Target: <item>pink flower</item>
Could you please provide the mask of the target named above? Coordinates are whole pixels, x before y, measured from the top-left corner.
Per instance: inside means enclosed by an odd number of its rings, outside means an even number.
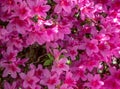
[[[9,24],[7,26],[7,30],[10,32],[16,31],[21,34],[25,34],[26,30],[28,26],[28,21],[26,20],[21,20],[20,18],[16,17],[15,17],[11,20],[10,20]]]
[[[43,74],[43,70],[42,65],[38,65],[38,67],[35,71],[35,76],[39,78],[41,78]]]
[[[17,51],[15,52],[16,51],[12,52],[9,53],[9,50],[7,54],[6,53],[4,58],[9,62],[11,62],[16,61]]]
[[[15,16],[13,17],[18,16],[19,16],[20,19],[23,20],[29,17],[30,15],[30,7],[29,9],[25,1],[22,2],[19,3],[21,4],[16,5],[15,8],[15,13],[11,16]]]
[[[120,88],[120,84],[119,81],[118,81],[112,76],[111,76],[105,80],[104,83],[103,89],[119,89]]]
[[[106,58],[111,55],[113,54],[111,54],[110,45],[105,43],[100,43],[98,46],[100,52],[103,57]]]
[[[69,66],[66,64],[67,60],[66,58],[61,58],[61,59],[54,61],[52,68],[52,71],[58,72],[56,73],[59,75],[64,71],[68,71],[69,70]]]
[[[35,71],[36,70],[30,70],[30,72],[29,70],[27,74],[21,73],[20,72],[20,76],[23,81],[23,87],[25,88],[29,87],[33,89],[35,89],[37,81],[38,83],[39,81],[39,79],[34,75]]]
[[[14,10],[14,6],[16,5],[16,1],[18,0],[14,1],[16,0],[6,0],[2,1],[2,9],[5,13],[6,10],[9,14],[11,10]]]
[[[9,74],[10,74],[12,78],[16,78],[17,77],[17,73],[20,73],[21,69],[18,67],[19,66],[14,63],[4,63],[3,66],[5,69],[3,73],[3,77],[7,77],[8,75]]]
[[[44,33],[46,37],[45,38],[47,39],[44,39],[48,42],[53,41],[54,40],[54,36],[55,32],[51,29],[49,29]]]
[[[64,81],[64,84],[66,84],[70,86],[75,86],[76,82],[73,77],[73,74],[70,72],[66,72],[66,77]]]
[[[71,2],[68,0],[59,0],[55,1],[57,4],[55,7],[54,12],[59,13],[63,10],[68,13],[71,13],[71,8],[72,10],[71,6]]]
[[[31,45],[36,42],[37,42],[41,45],[45,43],[46,39],[45,36],[47,35],[39,31],[31,31],[30,33],[29,31],[29,35],[26,37],[26,41],[27,45]],[[32,39],[32,40],[31,41],[31,39]]]
[[[62,39],[63,41],[64,37],[65,34],[70,34],[71,33],[70,28],[71,27],[70,24],[62,22],[63,23],[58,23],[53,29],[54,32],[55,30],[56,34],[54,36],[54,40]]]
[[[98,75],[93,76],[90,74],[86,75],[88,76],[88,80],[89,82],[85,84],[89,86],[87,87],[91,87],[93,89],[100,89],[104,84],[104,82],[100,80],[100,76]]]
[[[96,3],[107,4],[109,2],[113,2],[109,0],[94,0]]]
[[[12,85],[10,84],[6,81],[4,83],[4,89],[17,89],[16,84],[16,82],[13,82]]]
[[[71,57],[71,60],[76,60],[76,57],[78,53],[77,51],[77,47],[75,45],[72,49],[72,47],[67,48],[68,50],[68,51],[67,55]]]
[[[0,38],[1,42],[2,40],[3,42],[2,43],[5,41],[8,40],[9,31],[8,33],[7,30],[1,27],[0,28]],[[3,41],[3,40],[3,39],[7,39],[5,40]]]
[[[58,76],[59,75],[54,74],[56,75],[51,76],[48,80],[47,83],[48,89],[55,89],[56,86],[60,84],[60,82]]]
[[[17,55],[18,51],[22,50],[22,40],[19,37],[17,37],[16,36],[14,37],[13,35],[12,37],[9,37],[9,39],[8,41],[7,44],[6,44],[8,47],[7,47],[7,51],[8,53],[13,52],[13,50],[15,55]],[[12,33],[11,33],[12,34]],[[9,46],[8,45],[9,45]]]
[[[87,79],[86,78],[85,74],[86,70],[85,72],[85,67],[84,66],[80,66],[75,68],[70,68],[73,72],[74,79],[78,81],[80,78],[83,80]]]
[[[120,82],[120,70],[116,70],[116,68],[112,68],[111,66],[110,70],[111,74],[111,77],[115,79],[117,82],[118,80],[118,82],[120,86],[119,80]]]
[[[36,89],[42,89],[40,85],[36,85],[35,88]],[[26,87],[28,88],[21,88],[24,89],[34,89],[30,87]]]
[[[62,84],[64,85],[61,85],[60,89],[74,89],[74,88],[66,84]]]
[[[112,8],[116,10],[118,10],[120,7],[120,1],[119,0],[115,0],[112,4]]]
[[[53,55],[55,59],[55,61],[59,62],[58,61],[62,53],[66,53],[66,50],[62,49],[64,50],[59,51],[58,49],[54,49],[53,52],[51,52]],[[65,58],[65,60],[66,60],[66,59]]]
[[[75,81],[71,72],[66,72],[66,76],[64,81],[60,88],[61,89],[74,89],[75,88],[76,89],[77,86],[75,85],[76,83],[76,81]]]
[[[25,63],[29,60],[25,58],[23,59],[19,59],[21,58],[18,59],[14,62],[18,65],[21,65],[25,67]]]
[[[92,39],[91,41],[86,44],[86,52],[89,56],[94,53],[97,53],[99,51],[97,45],[98,45],[98,41],[96,39]]]
[[[96,7],[95,9],[93,1],[87,0],[79,0],[78,3],[79,8],[80,8],[81,13],[80,16],[81,14],[81,19],[84,20],[85,20],[86,17],[90,18],[94,18],[94,14]]]
[[[46,69],[45,68],[43,75],[45,76],[42,76],[42,78],[40,82],[40,84],[45,85],[49,86],[48,87],[48,89],[55,89],[56,86],[60,84],[59,75],[56,73],[52,73],[54,74],[50,73],[50,71]]]
[[[47,16],[46,12],[49,11],[50,7],[50,6],[45,4],[48,2],[45,0],[38,0],[30,1],[32,0],[27,0],[27,2],[31,9],[31,13],[32,17],[35,15],[41,16],[45,18]]]
[[[98,57],[91,57],[89,60],[89,58],[85,60],[83,60],[83,64],[86,65],[83,67],[85,67],[90,71],[92,71],[93,68],[98,66],[99,62],[97,58]],[[96,60],[97,60],[97,61],[96,62]]]

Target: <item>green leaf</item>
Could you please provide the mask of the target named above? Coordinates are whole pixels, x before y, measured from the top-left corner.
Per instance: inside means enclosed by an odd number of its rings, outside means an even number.
[[[46,66],[48,66],[52,64],[52,60],[49,60],[49,59],[45,61],[43,65]]]
[[[43,65],[46,66],[48,66],[52,65],[54,58],[50,53],[46,55],[48,56],[47,57],[46,60]]]
[[[64,58],[64,55],[60,55],[59,59]]]
[[[33,22],[37,23],[38,21],[38,15],[35,15],[35,16],[31,18]]]
[[[67,64],[70,65],[72,64],[71,60],[67,60]]]
[[[50,0],[48,0],[48,4],[51,4],[53,2]]]
[[[52,60],[55,58],[50,54],[48,54],[49,59]]]

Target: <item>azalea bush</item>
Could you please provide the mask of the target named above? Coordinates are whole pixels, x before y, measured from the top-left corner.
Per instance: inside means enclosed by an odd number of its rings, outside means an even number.
[[[120,89],[120,0],[0,0],[0,89]]]

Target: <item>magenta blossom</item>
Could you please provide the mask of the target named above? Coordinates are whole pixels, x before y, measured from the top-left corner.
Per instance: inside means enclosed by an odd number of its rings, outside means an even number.
[[[66,72],[66,75],[64,83],[65,84],[69,85],[67,86],[75,87],[76,85],[75,86],[76,82],[73,78],[72,79],[73,75],[71,72]]]
[[[69,70],[69,66],[65,63],[67,63],[67,59],[66,58],[62,58],[60,59],[55,61],[53,66],[52,67],[52,71],[54,71],[58,73],[59,75],[64,71],[68,71]],[[58,70],[59,70],[59,71],[58,72]]]
[[[100,76],[98,75],[93,76],[90,74],[86,75],[88,76],[88,81],[89,81],[91,82],[87,84],[86,82],[86,84],[87,86],[92,88],[93,89],[100,89],[104,84],[104,82],[100,80]]]
[[[45,18],[47,16],[46,12],[49,11],[50,7],[50,6],[45,4],[47,3],[46,0],[37,0],[33,1],[31,0],[27,0],[27,2],[29,6],[31,9],[31,14],[32,16],[36,15],[41,16]]]
[[[12,78],[16,78],[17,77],[17,73],[20,73],[21,69],[18,67],[19,66],[14,63],[4,63],[3,66],[5,69],[3,73],[3,77],[7,77],[8,75],[9,74],[10,74]]]
[[[14,12],[13,16],[18,16],[19,14],[19,18],[23,20],[29,17],[30,15],[30,8],[28,8],[27,4],[24,2],[19,2],[21,3],[15,6],[15,14]]]
[[[97,53],[99,51],[97,45],[98,45],[98,41],[96,39],[92,39],[91,41],[86,44],[86,51],[88,55],[91,55],[93,53]]]
[[[29,87],[33,89],[35,89],[37,81],[38,83],[39,81],[39,79],[38,78],[34,76],[35,70],[30,70],[27,74],[21,73],[20,72],[20,76],[23,81],[23,87],[25,88]]]
[[[48,85],[46,86],[50,89],[55,89],[55,87],[56,87],[60,84],[59,75],[56,73],[52,73],[54,74],[50,73],[47,69],[45,69],[43,75],[44,75],[41,80],[40,83],[40,84],[44,85]]]
[[[6,81],[4,83],[4,89],[17,89],[16,82],[13,82],[12,85]]]
[[[57,4],[54,10],[56,13],[59,13],[63,10],[68,13],[71,13],[71,8],[72,10],[71,6],[72,6],[70,1],[68,0],[57,0],[55,1]]]

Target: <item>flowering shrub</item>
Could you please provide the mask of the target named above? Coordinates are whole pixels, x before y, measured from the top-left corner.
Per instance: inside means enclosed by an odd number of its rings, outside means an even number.
[[[120,0],[1,0],[0,3],[0,89],[120,89],[120,27]]]

